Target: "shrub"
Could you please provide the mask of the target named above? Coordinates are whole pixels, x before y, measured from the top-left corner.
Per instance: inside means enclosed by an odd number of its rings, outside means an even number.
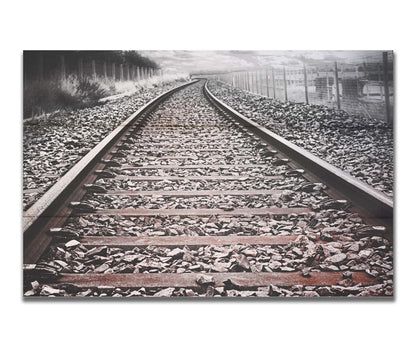
[[[99,83],[92,81],[88,77],[83,77],[78,80],[78,84],[76,92],[77,96],[79,96],[80,100],[83,104],[88,105],[98,102],[98,100],[106,96],[107,92],[102,88]]]
[[[78,98],[67,91],[63,90],[57,82],[47,81],[38,82],[32,83],[24,88],[24,96],[23,109],[25,118],[29,117],[33,115],[38,115],[46,112],[50,112],[58,109],[67,108],[75,108],[81,106]]]
[[[40,81],[31,83],[24,86],[24,119],[33,115],[37,115],[63,109],[72,109],[96,105],[99,100],[109,93],[101,87],[99,83],[92,81],[85,77],[79,80],[76,76],[71,76],[61,81]]]
[[[87,77],[79,78],[75,75],[71,75],[62,80],[53,80],[38,82],[25,83],[24,90],[24,118],[28,118],[32,116],[59,110],[70,110],[78,108],[93,106],[98,104],[99,100],[107,96],[117,94],[133,94],[143,89],[166,85],[172,81],[184,81],[188,78],[184,75],[173,75],[155,76],[146,80],[134,81],[115,81],[111,79],[99,78],[93,80]]]

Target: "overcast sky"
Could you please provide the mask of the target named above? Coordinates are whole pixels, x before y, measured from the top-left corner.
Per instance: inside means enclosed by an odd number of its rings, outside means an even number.
[[[279,51],[197,51],[175,50],[161,50],[157,51],[139,51],[139,53],[152,59],[165,71],[169,73],[182,73],[203,72],[257,68],[262,67],[278,67],[284,65],[301,65],[304,63],[332,63],[336,60],[339,62],[355,62],[361,60],[365,57],[368,59],[381,58],[381,51]]]

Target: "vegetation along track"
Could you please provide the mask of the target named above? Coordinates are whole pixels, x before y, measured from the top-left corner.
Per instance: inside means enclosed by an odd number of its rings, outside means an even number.
[[[171,90],[144,106],[110,134],[77,164],[31,208],[24,213],[24,292],[26,296],[50,295],[93,296],[388,296],[393,294],[392,201],[385,196],[253,122],[231,109],[213,96],[201,80]]]

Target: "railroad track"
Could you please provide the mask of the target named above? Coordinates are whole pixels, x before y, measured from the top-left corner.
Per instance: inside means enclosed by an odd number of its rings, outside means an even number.
[[[389,198],[244,117],[224,104],[213,95],[203,81],[194,81],[174,89],[153,100],[135,113],[102,141],[24,214],[24,295],[134,296],[270,296],[392,295],[393,281],[392,235],[393,203]]]

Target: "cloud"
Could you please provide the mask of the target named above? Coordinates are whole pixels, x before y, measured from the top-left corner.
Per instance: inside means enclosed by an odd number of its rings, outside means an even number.
[[[226,51],[216,50],[208,51],[188,50],[159,50],[157,51],[139,51],[139,53],[152,59],[167,72],[172,73],[186,73],[226,71],[244,69],[276,68],[285,65],[296,66],[300,66],[304,63],[309,64],[322,64],[332,63],[336,60],[340,62],[346,62],[363,61],[364,58],[373,57],[377,58],[381,57],[381,51],[304,51],[300,50],[296,51],[279,51],[243,50],[239,51],[231,50]]]

